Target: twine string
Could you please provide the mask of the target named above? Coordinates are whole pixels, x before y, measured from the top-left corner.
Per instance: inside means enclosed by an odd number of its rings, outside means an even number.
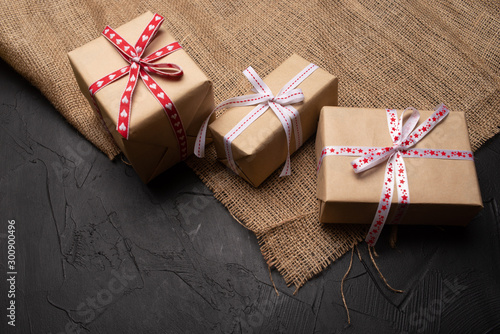
[[[352,248],[350,260],[350,263],[348,269],[343,278],[341,282],[341,293],[344,306],[346,310],[348,320],[348,324],[350,324],[351,323],[350,318],[350,314],[346,301],[344,293],[344,283],[352,267],[353,262],[354,246],[353,244]],[[359,249],[358,251],[358,256],[359,254]]]
[[[381,278],[384,282],[387,287],[394,292],[401,293],[405,292],[404,291],[399,289],[395,289],[390,286],[386,279],[381,272],[374,259],[373,254],[376,254],[377,258],[379,256],[377,255],[375,250],[374,247],[368,246],[368,249],[371,260],[374,266],[378,272]]]
[[[271,271],[271,268],[268,264],[268,268],[270,279],[274,288],[276,294],[279,298],[279,292],[276,287],[275,283],[273,279]]]

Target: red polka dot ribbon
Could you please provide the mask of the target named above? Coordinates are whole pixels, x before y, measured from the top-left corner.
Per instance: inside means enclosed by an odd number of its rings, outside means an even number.
[[[386,109],[389,131],[394,145],[390,147],[365,147],[343,146],[327,146],[323,148],[317,167],[317,173],[320,170],[324,157],[332,155],[347,156],[359,156],[351,164],[356,174],[374,167],[387,160],[385,172],[384,182],[378,208],[365,241],[371,246],[375,245],[388,216],[393,196],[394,182],[397,186],[398,198],[398,207],[392,222],[396,224],[401,220],[410,202],[410,197],[405,166],[403,158],[425,158],[467,160],[473,160],[473,155],[471,151],[451,150],[442,150],[411,148],[426,135],[440,122],[448,115],[449,111],[445,105],[441,104],[430,117],[414,130],[420,118],[420,113],[415,108],[407,108],[397,120],[397,110],[391,109]],[[406,110],[412,110],[412,113],[407,121],[403,124],[403,117]]]
[[[182,48],[178,42],[174,42],[165,46],[145,57],[142,57],[145,50],[154,38],[164,20],[161,15],[155,14],[142,33],[134,46],[130,44],[108,25],[101,34],[112,44],[128,64],[96,81],[88,88],[96,109],[100,112],[94,96],[101,89],[121,78],[128,75],[128,82],[120,100],[120,110],[116,129],[125,139],[129,138],[130,119],[132,99],[137,83],[141,79],[151,93],[161,105],[165,112],[176,136],[180,151],[181,159],[187,158],[187,139],[184,127],[178,112],[173,102],[150,74],[160,75],[164,77],[177,78],[182,76],[183,72],[180,66],[170,63],[154,63],[160,59]]]
[[[232,154],[231,145],[232,141],[242,133],[245,129],[270,108],[278,118],[282,125],[286,135],[288,152],[287,159],[280,176],[291,175],[290,150],[291,133],[293,128],[295,136],[295,142],[297,148],[301,146],[303,141],[302,131],[299,112],[291,105],[305,100],[301,89],[295,88],[319,67],[311,63],[307,66],[283,87],[275,97],[272,92],[252,67],[248,67],[243,73],[251,83],[257,93],[249,95],[234,97],[224,101],[217,105],[210,115],[203,123],[198,133],[195,145],[195,155],[201,158],[204,156],[206,133],[209,119],[212,114],[219,110],[230,107],[256,105],[235,127],[224,136],[224,143],[227,160],[230,168],[238,175],[238,171]]]

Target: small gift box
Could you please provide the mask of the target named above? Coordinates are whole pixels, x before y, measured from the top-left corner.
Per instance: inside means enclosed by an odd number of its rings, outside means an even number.
[[[290,157],[316,130],[320,109],[326,105],[337,105],[338,79],[334,76],[312,64],[297,55],[293,55],[262,80],[250,66],[243,73],[254,87],[250,94],[229,99],[218,105],[213,112],[225,108],[230,108],[209,126],[219,160],[254,186],[258,186],[281,165],[285,163],[281,175],[291,175]],[[195,152],[197,156],[202,157],[206,130],[206,123],[199,132]]]
[[[316,150],[318,178],[317,195],[320,202],[320,223],[347,223],[372,224],[366,239],[368,245],[375,245],[384,223],[454,225],[466,225],[483,207],[467,130],[465,115],[461,112],[449,112],[443,104],[434,111],[418,111],[412,108],[403,112],[393,110],[326,107],[321,112],[316,142]]]
[[[118,145],[140,177],[146,183],[193,152],[196,135],[202,123],[214,108],[214,101],[212,83],[166,29],[160,26],[164,19],[159,15],[148,12],[114,30],[109,26],[104,29],[102,36],[70,52],[68,56],[76,78],[82,92],[99,113],[105,125]]]

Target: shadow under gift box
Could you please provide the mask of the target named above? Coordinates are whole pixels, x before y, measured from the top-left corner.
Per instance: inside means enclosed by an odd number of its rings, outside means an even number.
[[[410,205],[399,224],[428,225],[467,225],[483,207],[474,161],[466,160],[451,160],[431,158],[414,158],[404,157],[404,161],[406,168],[410,199]],[[324,157],[317,179],[317,196],[320,202],[320,223],[348,223],[371,224],[378,206],[383,186],[386,161],[366,171],[356,174],[351,165],[356,156],[340,156],[330,155]],[[320,157],[323,146],[393,147],[393,143],[389,133],[385,109],[367,109],[332,107],[324,107],[321,112],[315,147],[317,162]],[[446,118],[432,129],[427,135],[412,148],[464,150],[471,151],[465,116],[463,112],[450,112]],[[390,224],[397,208],[398,196],[394,185],[394,195],[386,224]],[[433,111],[420,111],[421,116],[417,127],[433,114]],[[407,111],[404,121],[411,115]],[[398,111],[399,118],[402,111]]]
[[[163,108],[142,81],[138,82],[132,98],[129,139],[123,138],[116,130],[121,97],[128,81],[128,75],[101,89],[95,97],[103,118],[116,143],[128,159],[143,182],[148,183],[155,177],[180,161],[180,151],[174,131]],[[187,135],[189,153],[194,152],[194,144],[199,128],[214,107],[214,96],[211,82],[185,51],[181,49],[157,61],[157,63],[173,63],[180,66],[185,74],[179,79],[170,79],[154,74],[149,73],[170,98],[178,111]],[[111,43],[102,36],[68,53],[69,59],[81,91],[93,106],[92,99],[89,92],[89,86],[97,80],[128,64]],[[133,46],[154,15],[148,12],[114,30]],[[144,52],[144,57],[176,40],[162,25],[154,39]]]
[[[240,176],[257,188],[261,183],[286,161],[288,149],[286,135],[281,122],[269,107],[266,112],[257,119],[234,140],[231,145],[234,160]],[[320,110],[325,105],[337,105],[338,97],[338,79],[319,67],[296,88],[301,88],[305,97],[303,102],[292,105],[298,110],[300,117],[304,142],[315,133]],[[239,107],[229,108],[209,126],[216,150],[218,159],[228,167],[228,164],[224,148],[224,136],[256,106]],[[275,96],[285,84],[311,63],[294,54],[263,79]],[[290,155],[297,150],[293,131],[291,136]],[[294,166],[293,160],[291,166],[292,178]],[[253,95],[256,92],[248,92]]]

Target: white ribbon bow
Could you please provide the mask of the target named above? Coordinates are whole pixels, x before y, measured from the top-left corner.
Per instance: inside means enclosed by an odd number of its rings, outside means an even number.
[[[310,64],[285,85],[275,97],[269,88],[259,76],[252,67],[248,67],[243,73],[251,83],[257,93],[249,95],[234,97],[224,101],[218,105],[216,107],[202,125],[197,136],[195,147],[195,155],[200,158],[204,157],[205,143],[206,133],[209,119],[212,114],[217,111],[228,107],[258,105],[247,114],[235,127],[224,136],[224,142],[226,155],[229,166],[237,175],[238,173],[237,168],[232,154],[231,145],[232,141],[237,137],[251,124],[269,108],[271,108],[280,121],[286,134],[288,151],[287,155],[287,159],[280,176],[291,175],[290,160],[290,146],[292,127],[294,132],[296,147],[300,147],[303,142],[301,125],[299,112],[291,105],[305,100],[301,89],[295,88],[319,67],[313,64]]]
[[[420,113],[414,107],[407,108],[397,120],[397,110],[391,109],[386,110],[387,119],[389,130],[393,143],[390,147],[324,146],[316,170],[319,171],[325,157],[330,155],[345,156],[361,156],[350,163],[356,174],[376,166],[387,160],[383,186],[377,210],[365,240],[370,246],[374,246],[388,217],[391,206],[395,183],[398,194],[398,206],[392,222],[396,225],[404,215],[410,203],[410,197],[404,158],[424,158],[466,160],[473,160],[473,154],[469,151],[438,149],[411,148],[425,136],[448,115],[449,111],[445,105],[440,104],[432,115],[414,130],[420,118]],[[412,109],[412,113],[407,121],[403,124],[404,112]]]
[[[428,132],[445,117],[436,119],[436,122],[431,123],[432,125],[427,128],[424,135],[420,136],[418,134],[422,130],[419,128],[412,132],[420,118],[420,114],[418,110],[412,107],[409,107],[404,110],[401,115],[399,121],[397,121],[397,114],[392,110],[388,110],[387,116],[390,134],[393,141],[393,146],[391,147],[380,148],[351,162],[354,169],[355,173],[359,173],[371,168],[387,160],[391,161],[398,157],[398,152],[405,151],[414,145]],[[412,109],[412,113],[407,121],[403,124],[403,120],[405,112]],[[368,162],[365,161],[367,158]]]

